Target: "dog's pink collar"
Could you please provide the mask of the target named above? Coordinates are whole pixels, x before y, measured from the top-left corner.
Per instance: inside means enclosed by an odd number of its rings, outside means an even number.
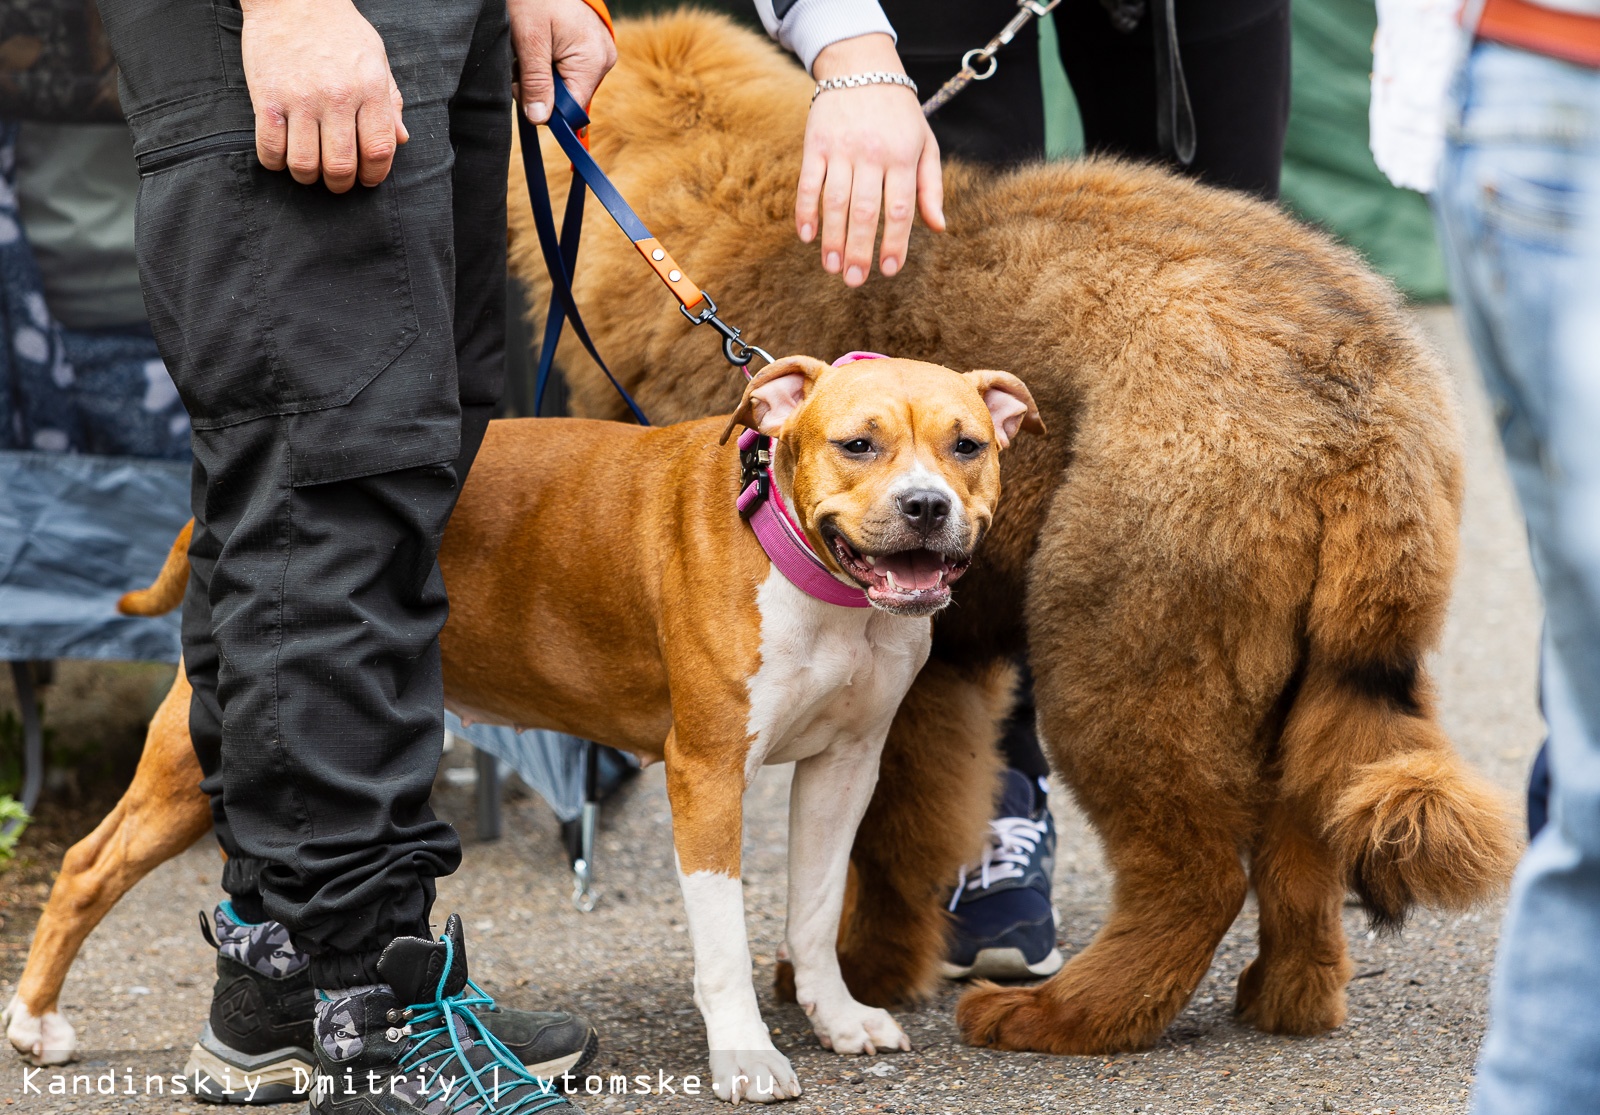
[[[771,468],[770,440],[754,429],[746,429],[739,438],[738,446],[742,460],[752,461],[759,472],[742,491],[737,502],[738,511],[747,521],[766,555],[783,576],[803,592],[823,602],[845,607],[871,607],[865,590],[842,582],[827,568],[784,503]],[[835,367],[860,360],[885,358],[880,354],[853,350],[834,362]]]

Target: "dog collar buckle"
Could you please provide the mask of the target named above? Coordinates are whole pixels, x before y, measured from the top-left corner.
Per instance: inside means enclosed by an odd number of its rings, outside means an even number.
[[[770,498],[771,438],[748,431],[739,440],[739,456],[741,469],[739,510],[742,518],[748,520],[758,507]],[[749,492],[753,484],[755,488],[753,495]]]

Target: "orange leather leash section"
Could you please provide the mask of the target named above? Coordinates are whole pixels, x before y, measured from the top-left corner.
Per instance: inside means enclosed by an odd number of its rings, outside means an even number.
[[[1562,11],[1519,0],[1486,0],[1476,32],[1479,38],[1585,66],[1600,68],[1600,17]]]

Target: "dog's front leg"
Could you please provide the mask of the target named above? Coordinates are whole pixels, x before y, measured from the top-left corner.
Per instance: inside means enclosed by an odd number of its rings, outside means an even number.
[[[910,1050],[909,1039],[887,1011],[860,1003],[852,996],[841,975],[837,942],[852,843],[875,786],[883,739],[835,743],[821,753],[796,763],[791,789],[787,942],[794,967],[797,999],[807,1013],[822,1045],[842,1054],[871,1054],[886,1050]]]
[[[677,731],[667,745],[667,779],[678,873],[685,902],[694,957],[694,994],[706,1026],[715,1095],[724,1100],[770,1102],[799,1096],[802,1089],[788,1060],[772,1043],[756,1001],[746,927],[740,870],[744,777],[743,748],[708,752],[677,744]]]

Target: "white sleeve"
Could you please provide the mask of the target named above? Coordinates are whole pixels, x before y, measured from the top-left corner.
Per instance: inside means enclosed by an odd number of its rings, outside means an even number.
[[[809,72],[818,53],[828,45],[849,38],[872,33],[885,33],[894,38],[896,33],[876,0],[755,0],[756,9],[768,33],[785,48],[796,54]]]

